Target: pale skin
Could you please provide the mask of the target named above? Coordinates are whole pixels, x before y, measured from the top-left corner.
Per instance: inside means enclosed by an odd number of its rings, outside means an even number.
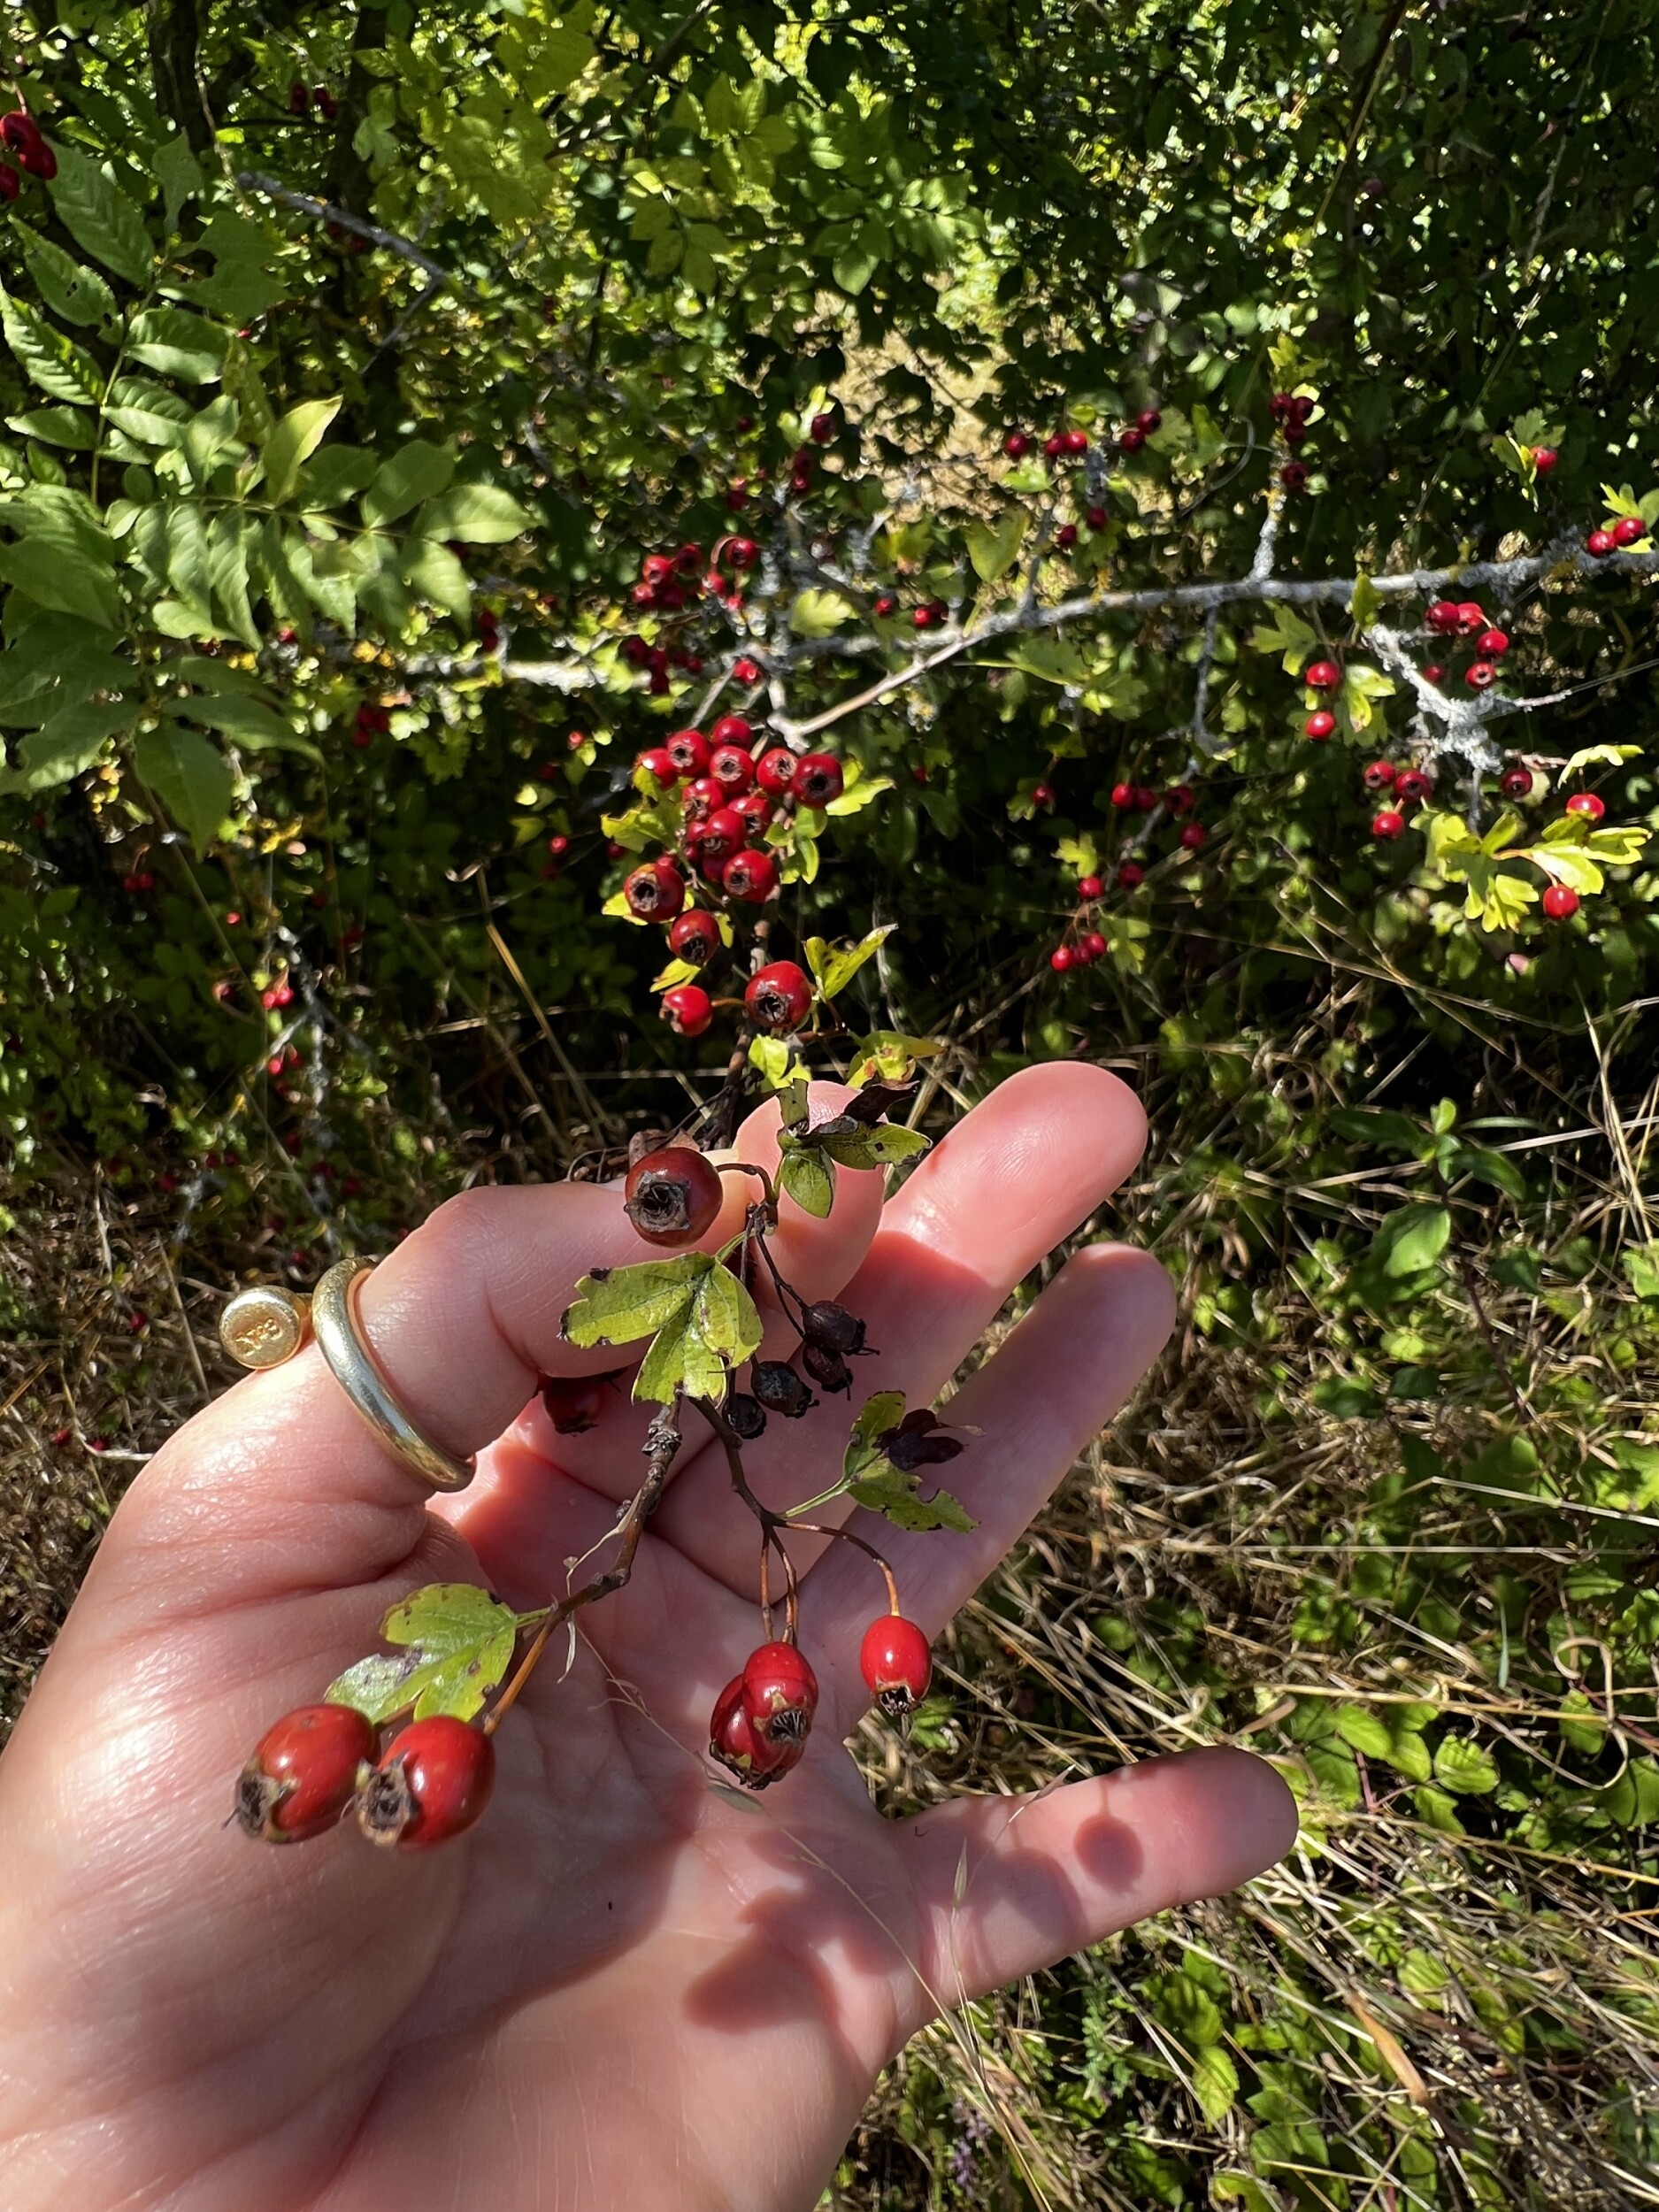
[[[9,2212],[810,2212],[880,2069],[929,2018],[1174,1902],[1229,1890],[1283,1855],[1295,1834],[1290,1793],[1265,1763],[1225,1747],[1071,1782],[1034,1799],[968,1797],[901,1822],[879,1816],[841,1740],[866,1708],[856,1645],[883,1601],[878,1575],[850,1545],[803,1539],[802,1643],[817,1663],[824,1700],[803,1765],[762,1797],[740,1803],[703,1755],[712,1699],[758,1639],[756,1529],[695,1422],[627,1589],[585,1615],[572,1666],[557,1647],[501,1729],[495,1797],[469,1838],[424,1856],[375,1851],[349,1827],[306,1846],[271,1848],[223,1825],[238,1767],[265,1726],[370,1649],[387,1606],[428,1580],[477,1580],[526,1609],[567,1586],[566,1560],[600,1542],[639,1480],[645,1414],[623,1395],[589,1434],[557,1438],[532,1395],[537,1372],[590,1372],[606,1359],[560,1344],[558,1318],[584,1269],[642,1256],[613,1188],[571,1186],[478,1192],[443,1209],[379,1268],[363,1295],[364,1325],[411,1417],[448,1450],[484,1455],[473,1487],[438,1509],[362,1425],[312,1350],[228,1392],[168,1442],[121,1504],[0,1769],[0,2158]],[[776,1247],[784,1271],[807,1295],[845,1294],[881,1352],[859,1363],[852,1404],[881,1387],[927,1402],[973,1348],[1016,1282],[1094,1214],[1141,1154],[1145,1125],[1133,1095],[1102,1071],[1055,1064],[1012,1079],[964,1121],[883,1210],[879,1176],[845,1173],[828,1223],[785,1209]],[[947,1473],[977,1531],[911,1535],[855,1517],[893,1561],[908,1614],[939,1635],[1156,1356],[1174,1317],[1164,1271],[1133,1249],[1092,1244],[1059,1269],[1028,1316],[953,1401],[951,1418],[979,1432]],[[833,1481],[849,1421],[841,1400],[749,1449],[757,1490],[774,1507]],[[739,1136],[746,1157],[773,1158],[770,1107]]]

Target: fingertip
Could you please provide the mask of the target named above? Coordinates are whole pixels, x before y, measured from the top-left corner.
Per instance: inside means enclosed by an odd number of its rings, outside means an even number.
[[[1139,1369],[1148,1367],[1171,1337],[1179,1316],[1178,1293],[1167,1269],[1149,1251],[1113,1242],[1097,1242],[1080,1248],[1063,1271],[1063,1276],[1075,1274],[1092,1289],[1109,1286],[1113,1297],[1112,1317],[1115,1335],[1125,1341]]]
[[[1219,1745],[1149,1762],[1113,1778],[1112,1788],[1132,1800],[1141,1787],[1155,1795],[1169,1840],[1168,1861],[1175,1874],[1168,1901],[1179,1902],[1232,1891],[1278,1863],[1294,1846],[1300,1821],[1295,1799],[1283,1778],[1267,1760],[1235,1746]]]

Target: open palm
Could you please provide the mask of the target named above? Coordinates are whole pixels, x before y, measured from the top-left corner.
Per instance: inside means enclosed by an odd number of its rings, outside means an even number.
[[[577,1275],[640,1256],[613,1189],[564,1186],[477,1193],[442,1210],[368,1281],[365,1326],[413,1418],[451,1450],[489,1448],[473,1488],[436,1511],[362,1426],[314,1353],[242,1383],[173,1439],[124,1501],[0,1769],[0,2156],[10,2212],[73,2201],[77,2212],[557,2207],[563,2212],[812,2206],[882,2064],[933,2014],[1056,1958],[1164,1904],[1233,1886],[1284,1851],[1294,1830],[1288,1793],[1261,1763],[1226,1750],[1156,1763],[1028,1799],[964,1799],[900,1824],[879,1817],[841,1741],[868,1702],[856,1667],[859,1632],[882,1604],[879,1579],[852,1546],[803,1540],[803,1641],[825,1695],[802,1767],[753,1801],[720,1785],[703,1753],[712,1698],[757,1640],[756,1523],[731,1495],[723,1456],[691,1435],[626,1590],[585,1615],[572,1655],[555,1648],[500,1733],[495,1798],[465,1841],[426,1856],[374,1853],[349,1831],[298,1849],[256,1848],[222,1824],[236,1770],[262,1728],[373,1645],[381,1612],[424,1581],[479,1579],[522,1607],[562,1589],[640,1482],[645,1413],[623,1397],[588,1434],[559,1439],[529,1398],[535,1375],[599,1365],[558,1340]],[[1094,1211],[1139,1155],[1144,1129],[1132,1094],[1102,1072],[1069,1064],[1027,1071],[967,1118],[883,1211],[879,1176],[844,1173],[827,1223],[785,1208],[774,1249],[807,1296],[844,1294],[879,1349],[857,1380],[924,1402],[946,1382],[1020,1278]],[[909,1537],[875,1524],[911,1616],[934,1635],[983,1578],[1163,1343],[1173,1310],[1164,1271],[1143,1255],[1097,1246],[1077,1255],[953,1402],[952,1421],[977,1432],[950,1475],[978,1529]],[[746,1455],[769,1504],[808,1495],[835,1477],[846,1421],[827,1410],[772,1429]],[[771,1108],[740,1136],[746,1157],[774,1156]]]

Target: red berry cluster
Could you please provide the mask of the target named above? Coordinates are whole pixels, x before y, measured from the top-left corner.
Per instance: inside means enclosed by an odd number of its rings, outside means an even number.
[[[1634,549],[1649,538],[1649,526],[1638,517],[1622,516],[1607,521],[1587,534],[1584,549],[1593,558],[1603,559],[1616,552]]]
[[[768,1640],[750,1654],[742,1669],[722,1690],[711,1712],[710,1754],[748,1787],[764,1789],[800,1763],[820,1696],[812,1665],[792,1640]],[[868,1691],[888,1718],[903,1719],[924,1700],[931,1682],[932,1661],[926,1636],[918,1626],[895,1611],[873,1619],[861,1640],[860,1669]]]
[[[17,201],[22,188],[21,171],[46,181],[57,177],[58,165],[54,151],[46,142],[35,119],[22,107],[0,116],[0,142],[13,157],[17,166],[0,159],[0,200]]]
[[[1279,480],[1285,490],[1294,494],[1305,489],[1310,474],[1307,465],[1296,457],[1296,450],[1307,441],[1312,418],[1318,403],[1317,396],[1282,391],[1273,394],[1270,411],[1279,436],[1290,453],[1279,468]]]
[[[235,1793],[234,1815],[246,1834],[279,1844],[308,1840],[328,1832],[353,1809],[362,1832],[379,1846],[409,1851],[434,1847],[474,1824],[488,1801],[494,1780],[494,1743],[486,1730],[442,1715],[411,1722],[377,1752],[378,1732],[365,1716],[349,1706],[326,1703],[300,1708],[280,1719],[263,1736],[243,1770]]]
[[[1440,600],[1430,603],[1425,619],[1431,633],[1451,641],[1467,641],[1471,657],[1463,672],[1463,680],[1470,688],[1481,692],[1491,687],[1498,679],[1498,664],[1509,650],[1511,640],[1506,632],[1492,625],[1479,603]],[[1430,664],[1423,670],[1427,681],[1442,684],[1448,671],[1440,664]]]
[[[290,84],[288,101],[289,113],[296,117],[303,117],[310,113],[313,106],[325,120],[333,122],[338,115],[338,102],[326,82],[310,87],[302,80],[296,80]]]

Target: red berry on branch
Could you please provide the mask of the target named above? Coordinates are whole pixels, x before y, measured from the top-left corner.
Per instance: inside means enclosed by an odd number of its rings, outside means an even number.
[[[1647,534],[1647,526],[1638,518],[1625,516],[1618,518],[1613,526],[1612,534],[1616,545],[1622,549],[1635,544]]]
[[[1032,805],[1036,809],[1051,809],[1055,803],[1056,795],[1051,787],[1045,783],[1037,783],[1033,788],[1031,795]]]
[[[1273,394],[1270,404],[1270,412],[1273,421],[1281,422],[1289,419],[1293,404],[1292,396],[1287,392],[1280,391]]]
[[[631,912],[641,920],[667,921],[680,911],[685,901],[685,881],[672,863],[664,858],[634,870],[626,879],[622,890]]]
[[[1191,812],[1195,803],[1196,795],[1191,785],[1181,783],[1171,787],[1164,795],[1164,804],[1171,816],[1179,818]]]
[[[711,749],[724,746],[747,749],[752,741],[753,733],[751,725],[743,715],[727,713],[718,719],[711,729],[709,740]]]
[[[1525,799],[1531,796],[1533,784],[1532,772],[1525,767],[1517,765],[1507,770],[1501,778],[1500,789],[1504,797],[1513,799]]]
[[[595,1427],[605,1410],[612,1385],[605,1375],[567,1378],[544,1378],[541,1391],[541,1402],[556,1432],[564,1436],[588,1432]]]
[[[1448,600],[1439,600],[1431,603],[1425,612],[1425,625],[1431,629],[1444,635],[1455,633],[1459,626],[1459,611],[1457,604]]]
[[[636,757],[634,766],[636,771],[643,769],[652,775],[657,783],[665,787],[671,787],[679,781],[679,772],[672,757],[664,748],[656,748],[642,752]]]
[[[1151,787],[1137,786],[1135,789],[1135,806],[1141,811],[1151,811],[1158,803],[1158,794]]]
[[[1532,460],[1535,470],[1540,474],[1548,474],[1553,472],[1557,465],[1559,456],[1555,449],[1548,447],[1532,448]]]
[[[1079,879],[1077,887],[1078,898],[1086,902],[1092,902],[1099,900],[1102,895],[1103,887],[1102,879],[1094,875],[1087,875]]]
[[[1162,420],[1161,411],[1156,408],[1148,408],[1140,412],[1136,419],[1136,427],[1149,437],[1160,428]]]
[[[1003,451],[1010,459],[1018,460],[1031,450],[1033,442],[1028,434],[1018,431],[1010,431],[1005,436],[1003,442]]]
[[[1606,529],[1597,529],[1591,532],[1585,541],[1585,549],[1592,557],[1599,559],[1607,557],[1617,549],[1617,541],[1612,533]]]
[[[751,978],[744,992],[744,1006],[758,1026],[771,1033],[780,1034],[795,1032],[807,1018],[812,1002],[812,987],[808,976],[795,963],[785,960],[766,964]],[[741,858],[759,857],[744,854]]]
[[[727,541],[725,557],[734,570],[744,571],[755,565],[759,557],[759,549],[756,541],[746,536],[739,536]]]
[[[1135,454],[1144,447],[1147,434],[1137,426],[1132,426],[1123,430],[1118,441],[1120,450],[1125,454]]]
[[[290,84],[288,94],[288,107],[290,113],[298,116],[309,112],[311,102],[311,88],[303,82],[296,81]]]
[[[1371,826],[1372,836],[1381,841],[1394,841],[1402,835],[1406,826],[1403,816],[1394,809],[1383,809],[1374,816]]]
[[[706,1033],[711,1023],[713,1013],[712,1002],[707,992],[696,985],[684,984],[669,988],[663,995],[660,1010],[661,1018],[668,1022],[677,1035],[694,1038]]]
[[[682,812],[688,821],[703,820],[715,810],[726,803],[726,795],[723,787],[712,776],[704,775],[695,778],[684,787],[680,794]]]
[[[1286,491],[1294,494],[1305,489],[1310,480],[1310,471],[1307,465],[1298,460],[1289,460],[1285,463],[1279,471],[1279,480]]]
[[[1105,956],[1109,949],[1105,937],[1097,931],[1086,931],[1079,935],[1077,946],[1078,956],[1085,963],[1091,964]]]
[[[1398,772],[1393,764],[1385,760],[1377,760],[1369,764],[1363,772],[1362,781],[1368,791],[1377,793],[1394,788]]]
[[[1474,649],[1482,658],[1492,660],[1502,658],[1509,649],[1510,641],[1507,634],[1496,628],[1487,628],[1477,638]]]
[[[673,762],[677,773],[683,777],[699,777],[707,772],[710,754],[709,743],[701,732],[693,727],[676,732],[667,739],[664,749]]]
[[[392,1742],[359,1793],[358,1821],[363,1832],[377,1845],[408,1851],[435,1847],[465,1832],[477,1821],[488,1803],[495,1778],[494,1741],[480,1729],[445,1714],[411,1723]]]
[[[774,818],[774,806],[764,793],[751,789],[733,803],[733,810],[746,821],[749,837],[757,841]]]
[[[1126,781],[1119,781],[1111,787],[1110,803],[1114,809],[1121,810],[1135,810],[1139,805],[1139,797],[1137,787]]]
[[[1207,831],[1202,824],[1193,822],[1187,824],[1181,831],[1179,841],[1181,848],[1188,851],[1195,852],[1202,849],[1207,841]]]
[[[1305,423],[1310,420],[1317,404],[1316,396],[1304,394],[1291,396],[1288,405],[1288,419],[1294,422]]]
[[[338,103],[331,89],[325,84],[320,84],[313,88],[313,96],[319,111],[326,120],[335,120],[338,113]]]
[[[1067,523],[1060,526],[1056,534],[1056,546],[1064,550],[1072,549],[1077,544],[1079,534],[1076,524]]]
[[[740,744],[728,743],[717,745],[710,757],[710,777],[728,796],[735,798],[749,789],[753,780],[754,767],[748,752]]]
[[[747,903],[762,904],[771,895],[778,881],[777,864],[769,853],[745,849],[726,863],[721,880],[722,887],[730,897]]]
[[[1477,602],[1459,603],[1457,610],[1458,627],[1461,634],[1473,636],[1487,626],[1487,618],[1483,609]]]
[[[747,1660],[741,1675],[743,1709],[757,1735],[769,1745],[803,1743],[818,1702],[818,1687],[814,1671],[796,1645],[774,1640],[760,1647]]]
[[[1131,891],[1141,887],[1145,879],[1145,871],[1137,862],[1126,861],[1120,864],[1116,873],[1116,881],[1119,887]]]
[[[1107,511],[1103,506],[1093,505],[1086,510],[1085,518],[1091,531],[1097,532],[1106,528],[1109,518]]]
[[[764,672],[760,664],[751,657],[745,656],[739,658],[733,664],[732,672],[733,680],[738,685],[747,687],[757,686],[763,680]]]
[[[931,1682],[932,1665],[928,1638],[917,1624],[900,1616],[887,1615],[872,1621],[860,1641],[860,1669],[868,1690],[883,1712],[895,1720],[906,1717],[926,1697]]]
[[[1593,823],[1598,823],[1604,818],[1606,811],[1605,802],[1596,794],[1586,792],[1576,794],[1566,801],[1565,811],[1569,814],[1583,817]]]
[[[1442,665],[1436,664],[1430,664],[1425,665],[1422,672],[1426,682],[1436,685],[1440,684],[1444,679],[1445,670]]]
[[[743,1678],[740,1674],[724,1688],[713,1709],[710,1728],[710,1753],[749,1788],[762,1788],[799,1757],[796,1747],[768,1743],[757,1732],[744,1706]]]
[[[1498,670],[1490,661],[1478,660],[1471,664],[1465,673],[1465,683],[1478,691],[1488,688],[1497,680]]]
[[[1341,672],[1337,664],[1328,659],[1321,658],[1311,663],[1306,670],[1304,680],[1308,686],[1317,690],[1336,689],[1341,683]]]
[[[1543,894],[1541,902],[1543,913],[1551,920],[1567,920],[1578,911],[1580,902],[1579,895],[1571,887],[1561,884],[1551,884]]]
[[[757,780],[761,789],[775,798],[781,798],[790,793],[797,757],[787,747],[779,746],[771,749],[762,755],[757,767]]]
[[[695,850],[700,860],[707,862],[725,861],[737,852],[746,842],[747,825],[743,818],[730,806],[722,806],[710,813],[696,828]]]
[[[820,412],[812,418],[810,426],[810,434],[815,444],[825,445],[833,442],[838,433],[836,417],[831,412]]]
[[[243,1770],[236,1788],[235,1817],[245,1832],[254,1839],[281,1843],[310,1839],[336,1825],[355,1795],[360,1766],[373,1758],[375,1733],[364,1714],[344,1705],[323,1703],[300,1708],[276,1722],[265,1734]]]
[[[1335,732],[1337,726],[1335,716],[1330,710],[1320,709],[1310,715],[1303,725],[1306,736],[1316,742],[1327,741]]]
[[[679,916],[671,926],[668,933],[669,948],[675,956],[698,966],[704,964],[720,949],[722,941],[719,925],[715,916],[705,909],[693,909]]]
[[[889,618],[898,611],[898,601],[893,594],[884,593],[878,595],[874,602],[873,611],[877,618]]]
[[[624,1186],[624,1210],[639,1236],[656,1246],[680,1247],[695,1242],[709,1232],[720,1213],[723,1199],[723,1179],[704,1154],[689,1143],[671,1143],[642,1156],[628,1171]]]
[[[841,795],[844,780],[841,764],[831,755],[806,756],[796,762],[790,787],[799,803],[814,810],[822,810]]]
[[[1049,965],[1056,973],[1064,973],[1073,966],[1075,956],[1071,947],[1064,943],[1054,949],[1049,956]]]
[[[8,164],[0,161],[0,198],[7,202],[14,202],[19,197],[21,188],[21,179],[18,172]]]
[[[1433,787],[1432,779],[1420,769],[1408,768],[1396,772],[1394,786],[1395,797],[1403,803],[1417,803],[1432,795]]]
[[[1067,456],[1073,457],[1079,457],[1089,449],[1090,441],[1088,434],[1079,428],[1071,428],[1063,434],[1064,450]]]

